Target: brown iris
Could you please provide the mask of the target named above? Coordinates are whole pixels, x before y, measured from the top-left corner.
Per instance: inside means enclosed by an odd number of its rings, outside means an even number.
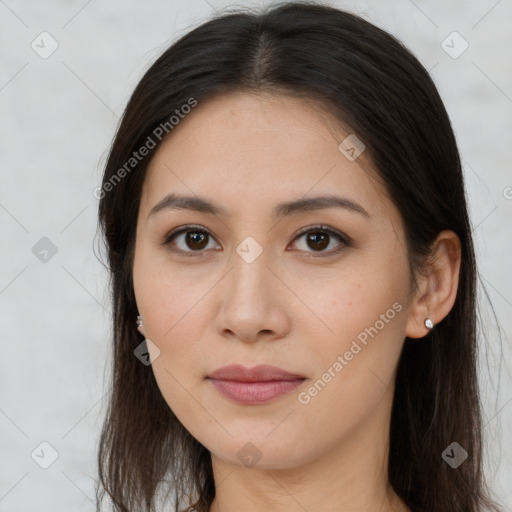
[[[325,249],[328,245],[329,241],[329,235],[325,233],[313,232],[308,234],[307,238],[308,244],[312,249],[317,250],[321,250]],[[314,245],[309,244],[312,241]]]
[[[185,241],[188,247],[199,250],[203,249],[207,245],[208,239],[207,241],[209,235],[205,233],[194,231],[190,231],[186,233],[186,237]]]

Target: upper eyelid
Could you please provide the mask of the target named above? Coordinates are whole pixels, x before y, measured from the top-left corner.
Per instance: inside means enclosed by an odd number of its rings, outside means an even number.
[[[165,235],[164,244],[168,242],[172,238],[187,232],[190,231],[203,232],[216,239],[210,231],[206,228],[200,226],[190,225],[186,225],[172,230]]]

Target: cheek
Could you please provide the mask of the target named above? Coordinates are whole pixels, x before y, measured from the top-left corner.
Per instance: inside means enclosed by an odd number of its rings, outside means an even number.
[[[335,432],[342,437],[357,429],[372,413],[380,414],[392,400],[394,387],[393,378],[403,340],[405,308],[397,298],[397,293],[390,291],[391,283],[382,283],[379,289],[362,284],[346,285],[331,292],[329,300],[324,302],[324,318],[334,332],[322,338],[320,343],[310,344],[310,358],[314,373],[310,385],[299,398],[300,418],[314,430],[320,424],[324,432]],[[328,435],[324,442],[329,443]]]
[[[187,429],[193,428],[197,424],[204,424],[205,419],[195,397],[199,396],[198,389],[204,378],[204,349],[198,341],[204,338],[205,325],[208,325],[205,309],[205,285],[185,280],[166,277],[161,272],[154,281],[148,281],[148,290],[152,290],[147,296],[147,321],[151,328],[150,335],[152,340],[158,347],[160,351],[159,357],[151,364],[159,388],[164,399],[177,417],[186,423]]]
[[[359,338],[364,341],[366,329],[377,323],[377,329],[389,331],[388,325],[397,317],[398,309],[403,309],[401,287],[396,279],[376,279],[370,272],[361,272],[350,276],[346,276],[330,280],[317,287],[305,287],[304,292],[305,302],[311,305],[313,322],[309,321],[310,329],[317,331],[317,336],[321,336],[329,345],[341,349],[353,339]]]
[[[142,250],[135,261],[133,274],[136,299],[139,312],[143,317],[146,335],[158,348],[159,354],[152,364],[152,368],[159,386],[166,400],[173,409],[186,402],[186,390],[190,388],[190,383],[202,378],[203,369],[196,363],[202,359],[197,340],[203,338],[205,314],[201,313],[206,303],[204,295],[208,288],[208,281],[192,278],[186,270],[170,271],[171,266],[154,255],[146,260]]]
[[[198,323],[190,321],[191,316],[196,315],[211,279],[206,276],[201,276],[185,266],[172,265],[164,251],[148,248],[141,246],[135,258],[133,273],[134,286],[137,305],[147,327],[148,336],[163,345],[163,348],[170,347],[176,339],[182,340],[185,345],[189,338],[194,337],[194,331]]]
[[[405,300],[408,280],[402,269],[408,268],[401,254],[390,253],[381,256],[358,261],[358,268],[352,267],[334,280],[324,283],[314,291],[310,291],[308,299],[315,307],[315,311],[323,322],[314,322],[322,327],[322,335],[317,332],[316,337],[322,339],[322,343],[311,343],[311,349],[315,353],[317,377],[328,381],[329,375],[322,376],[329,371],[337,376],[343,374],[343,378],[331,378],[338,383],[329,387],[346,386],[360,393],[367,385],[368,378],[386,383],[390,380],[396,365],[405,335],[405,329],[407,317]]]
[[[166,281],[159,279],[154,288],[150,298],[151,302],[148,322],[151,326],[151,333],[157,343],[173,365],[190,365],[194,360],[194,354],[198,347],[197,341],[203,339],[205,326],[208,322],[206,309],[207,301],[204,284],[190,282],[173,279]]]

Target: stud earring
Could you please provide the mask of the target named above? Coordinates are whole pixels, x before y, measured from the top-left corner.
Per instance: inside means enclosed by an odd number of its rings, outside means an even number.
[[[138,315],[137,318],[137,327],[140,331],[140,329],[144,327],[143,326],[142,320],[140,315]]]
[[[429,318],[426,318],[424,322],[426,328],[430,330],[432,330],[434,326],[434,325],[433,321]]]

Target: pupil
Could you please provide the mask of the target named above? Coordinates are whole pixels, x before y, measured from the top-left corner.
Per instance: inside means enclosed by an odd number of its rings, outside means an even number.
[[[314,246],[310,248],[317,249],[323,249],[328,246],[328,236],[330,235],[325,234],[313,233],[309,235],[308,240],[309,241],[313,240],[313,243],[317,245]],[[319,242],[318,237],[320,237],[320,243],[317,242]]]

